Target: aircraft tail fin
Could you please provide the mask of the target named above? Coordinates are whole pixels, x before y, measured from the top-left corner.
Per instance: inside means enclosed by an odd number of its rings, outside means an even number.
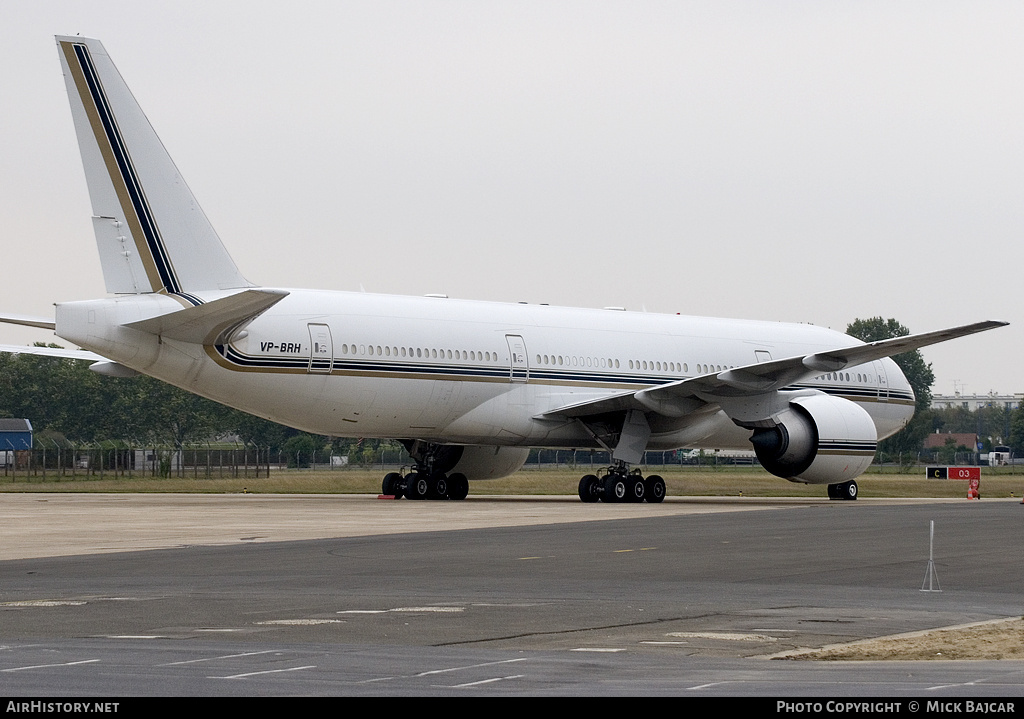
[[[57,42],[94,214],[93,220],[107,291],[113,293],[181,293],[253,287],[240,273],[99,40],[57,36]]]

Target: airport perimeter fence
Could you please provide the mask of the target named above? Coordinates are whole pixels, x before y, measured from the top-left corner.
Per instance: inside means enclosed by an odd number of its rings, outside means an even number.
[[[759,467],[760,463],[753,452],[701,450],[645,451],[640,464],[645,470],[694,469],[709,469],[743,467]],[[523,470],[548,471],[561,469],[586,471],[594,474],[613,464],[609,452],[585,449],[575,450],[531,449]],[[941,462],[937,452],[923,451],[897,457],[881,453],[877,453],[872,466],[882,470],[909,473],[932,464],[954,464],[960,466],[992,466],[985,455],[975,452],[958,452],[950,462]],[[404,449],[380,448],[371,456],[363,456],[359,462],[346,458],[343,466],[392,471],[412,467],[413,461]],[[1016,457],[1011,453],[998,462],[998,466],[1007,466],[1012,474],[1015,466],[1024,464],[1024,458]]]
[[[646,468],[667,468],[737,466],[757,466],[759,463],[752,452],[734,452],[722,453],[681,450],[645,451],[640,465]],[[609,452],[593,450],[556,450],[543,449],[532,450],[523,470],[546,470],[563,468],[573,470],[581,469],[594,472],[613,464]]]
[[[1,481],[138,477],[213,479],[269,477],[270,473],[286,470],[340,471],[363,469],[385,472],[411,469],[415,462],[404,449],[388,446],[339,456],[328,451],[294,452],[253,445],[213,443],[173,448],[119,442],[79,445],[42,442],[37,441],[37,446],[30,450],[0,450]],[[720,453],[681,450],[683,451],[645,451],[641,465],[647,470],[710,469],[760,465],[752,453]],[[522,470],[531,471],[570,470],[596,474],[613,463],[606,451],[533,449]],[[876,457],[876,467],[906,473],[937,459],[930,453],[921,453],[896,464],[883,456]],[[964,453],[954,458],[957,465],[985,464],[977,454]],[[1005,463],[1010,474],[1022,460],[1011,454]]]
[[[147,477],[212,478],[267,477],[273,466],[287,466],[288,458],[265,448],[250,445],[224,446],[192,446],[179,449],[117,443],[103,443],[90,445],[40,444],[29,450],[0,450],[0,463],[3,478],[8,481],[89,478],[143,478]]]
[[[121,442],[78,445],[37,440],[36,446],[29,450],[0,450],[0,475],[3,481],[31,480],[35,481],[102,478],[142,478],[151,477],[209,479],[268,477],[270,473],[288,469],[343,471],[353,469],[369,469],[380,471],[411,469],[415,462],[403,448],[387,447],[345,455],[337,455],[324,450],[308,452],[292,452],[253,445],[212,443],[176,448]],[[530,454],[523,470],[579,470],[596,472],[612,463],[608,452],[584,450],[534,450]],[[676,451],[652,452],[644,453],[642,465],[649,468],[707,467],[757,464],[755,458],[743,456],[732,457]]]
[[[722,453],[666,450],[666,451],[646,451],[640,464],[646,468],[714,467],[723,466],[756,466],[760,464],[752,452]],[[587,449],[573,450],[531,449],[523,470],[540,470],[547,471],[563,469],[571,470],[598,471],[613,464],[609,452]],[[360,463],[347,462],[347,466],[357,466],[385,471],[391,471],[412,467],[413,461],[406,451],[391,448],[378,450],[372,458],[363,457]]]

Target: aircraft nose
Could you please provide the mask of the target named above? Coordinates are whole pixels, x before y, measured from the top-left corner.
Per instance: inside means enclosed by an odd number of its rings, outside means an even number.
[[[879,398],[884,408],[880,408],[878,425],[879,439],[890,436],[902,429],[909,423],[915,413],[916,399],[915,394],[911,384],[902,370],[891,358],[885,358],[882,362],[881,372],[879,376],[880,383],[884,384],[884,389],[880,386]]]
[[[916,396],[913,387],[904,373],[894,362],[893,364],[898,381],[890,385],[890,403],[894,402],[899,406],[900,428],[905,427],[914,416],[916,408]]]
[[[913,386],[904,372],[894,360],[892,364],[890,372],[894,377],[895,381],[890,381],[890,397],[895,393],[898,399],[909,402],[915,407],[917,398]]]

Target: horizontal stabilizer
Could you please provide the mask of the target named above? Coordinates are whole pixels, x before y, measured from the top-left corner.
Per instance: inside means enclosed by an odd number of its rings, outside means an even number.
[[[139,372],[117,362],[105,361],[101,361],[93,363],[89,367],[90,370],[101,375],[120,378],[128,378],[138,376]]]
[[[196,344],[209,345],[222,344],[227,333],[262,313],[288,295],[287,291],[280,290],[250,289],[224,298],[156,317],[126,324],[130,328],[168,338]]]
[[[46,356],[91,361],[89,369],[102,375],[117,377],[130,377],[138,375],[138,372],[118,363],[110,361],[98,354],[85,350],[74,350],[55,347],[0,345],[0,352],[15,354],[27,354],[35,356]]]
[[[0,316],[0,322],[53,330],[55,329],[55,321],[51,319],[45,318],[34,317],[22,315],[5,314]]]
[[[93,352],[85,350],[75,350],[52,347],[5,345],[0,345],[0,352],[15,354],[27,354],[39,356],[46,356],[95,361],[103,361],[105,358]]]

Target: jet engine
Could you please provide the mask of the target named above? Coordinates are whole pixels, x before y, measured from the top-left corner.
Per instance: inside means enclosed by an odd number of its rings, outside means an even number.
[[[452,473],[461,473],[471,480],[496,479],[510,475],[518,471],[525,463],[531,450],[527,448],[488,446],[467,446],[462,448],[461,456],[451,470]]]
[[[430,473],[447,475],[462,474],[469,480],[497,479],[515,473],[525,464],[529,454],[529,448],[485,446],[439,445],[413,440],[402,441],[410,454],[420,464],[425,466]]]
[[[873,460],[877,442],[877,432],[874,422],[865,410],[855,403],[848,400],[822,394],[794,398],[786,409],[776,417],[774,426],[756,428],[751,438],[758,459],[769,472],[792,481],[813,484],[834,484],[849,481],[864,472]]]

